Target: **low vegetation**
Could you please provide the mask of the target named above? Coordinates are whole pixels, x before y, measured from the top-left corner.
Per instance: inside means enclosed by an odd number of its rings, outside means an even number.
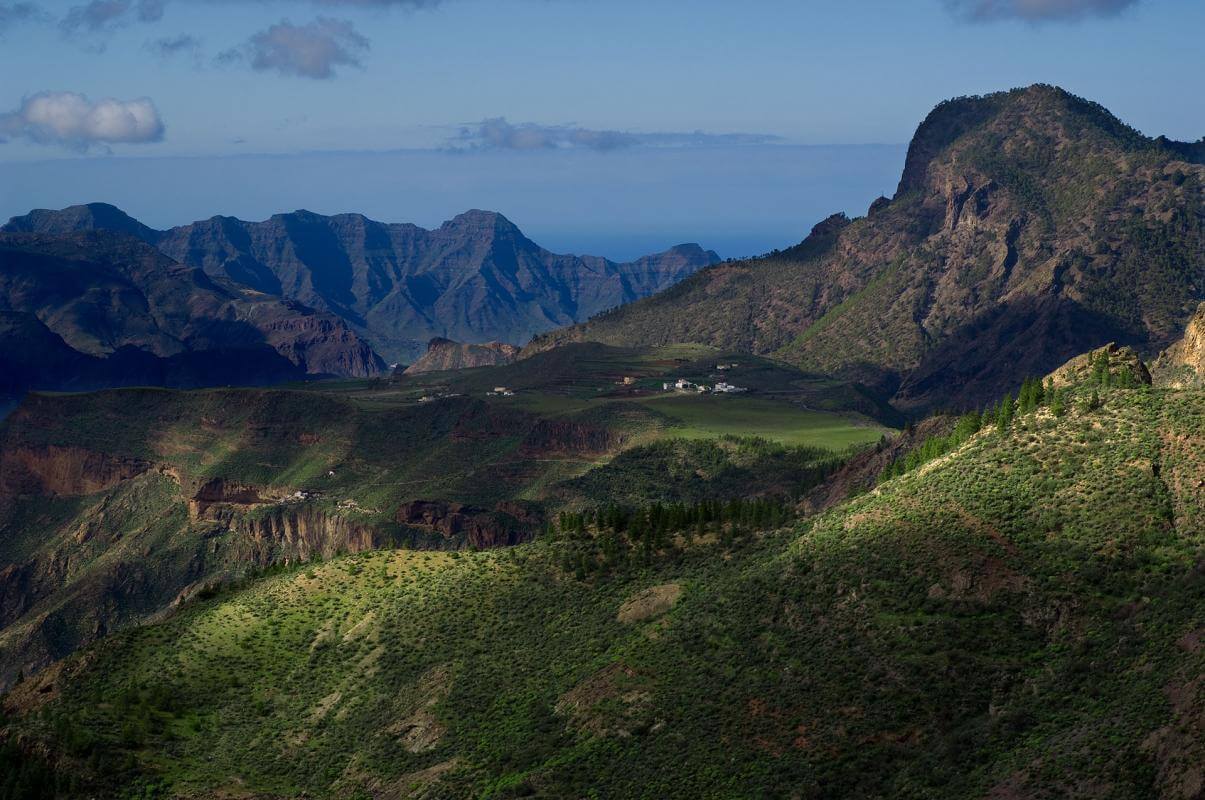
[[[509,550],[473,553],[375,552],[302,565],[192,603],[161,623],[122,632],[9,695],[7,737],[30,751],[53,752],[59,765],[98,790],[128,796],[492,797],[781,797],[943,797],[1026,796],[1191,797],[1192,776],[1205,754],[1193,731],[1205,707],[1198,676],[1205,670],[1202,499],[1205,392],[1095,386],[1099,405],[1016,414],[1008,426],[988,425],[939,460],[884,481],[875,490],[815,519],[784,523],[785,507],[768,498],[720,505],[682,501],[585,508],[560,518],[552,534]]]

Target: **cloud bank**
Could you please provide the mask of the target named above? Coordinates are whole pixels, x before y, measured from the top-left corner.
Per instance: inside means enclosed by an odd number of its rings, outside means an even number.
[[[1010,19],[1018,19],[1034,23],[1050,21],[1073,21],[1095,16],[1100,17],[1112,16],[1137,3],[1137,0],[945,0],[946,6],[957,16],[969,21],[983,22]]]
[[[24,138],[38,143],[59,145],[78,150],[86,150],[93,146],[120,143],[143,143],[161,141],[165,128],[152,101],[147,98],[124,101],[108,98],[93,102],[84,95],[72,92],[42,92],[25,98],[18,110],[0,114],[0,141],[10,138]]]
[[[561,149],[584,149],[606,152],[637,146],[659,146],[666,147],[755,144],[771,143],[781,141],[781,137],[759,134],[712,134],[699,131],[688,133],[633,133],[614,130],[597,130],[568,125],[553,126],[530,123],[512,124],[502,117],[488,119],[461,127],[457,135],[446,143],[452,149],[531,151]]]
[[[256,71],[273,71],[286,75],[317,79],[333,78],[338,67],[363,67],[359,57],[370,48],[369,40],[357,32],[350,21],[320,17],[309,23],[297,26],[287,19],[255,34],[242,46],[225,52],[218,56],[219,63],[229,63],[246,60]]]

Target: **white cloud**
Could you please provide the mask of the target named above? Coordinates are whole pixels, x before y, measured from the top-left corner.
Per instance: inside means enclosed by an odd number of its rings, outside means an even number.
[[[93,102],[82,94],[71,92],[42,92],[25,98],[17,110],[0,115],[0,137],[22,137],[40,143],[55,144],[85,151],[91,146],[121,143],[143,143],[161,141],[165,128],[152,101],[147,98],[124,101],[108,98]]]

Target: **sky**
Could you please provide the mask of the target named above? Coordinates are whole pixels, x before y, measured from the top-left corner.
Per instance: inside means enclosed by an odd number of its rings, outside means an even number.
[[[692,240],[734,257],[792,244],[832,211],[861,214],[875,197],[895,191],[907,142],[926,112],[943,99],[1045,81],[1101,103],[1144,133],[1194,141],[1204,135],[1205,4],[1197,0],[742,0],[15,0],[0,0],[0,217],[80,202],[109,201],[157,228],[224,213],[255,219],[302,207],[324,213],[358,211],[380,219],[433,226],[470,207],[501,211],[550,249],[626,258]]]

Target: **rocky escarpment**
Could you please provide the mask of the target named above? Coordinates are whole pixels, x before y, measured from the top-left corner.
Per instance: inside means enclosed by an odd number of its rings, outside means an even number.
[[[148,461],[117,457],[75,446],[45,446],[41,447],[7,447],[0,450],[0,496],[31,495],[71,496],[93,494],[113,487],[145,472],[153,466]]]
[[[1183,337],[1158,356],[1151,366],[1151,371],[1157,384],[1174,388],[1200,387],[1205,385],[1205,303],[1202,303],[1188,324]]]
[[[353,505],[333,510],[323,505],[311,493],[272,487],[262,487],[222,478],[213,478],[201,484],[188,502],[190,520],[202,526],[210,525],[208,536],[220,531],[228,535],[229,559],[262,566],[280,563],[292,563],[330,557],[340,553],[360,552],[385,546],[393,542],[378,526],[351,518]]]
[[[452,546],[466,545],[475,549],[491,548],[518,544],[532,538],[543,522],[543,517],[534,506],[516,502],[502,502],[490,510],[459,503],[427,500],[416,500],[402,505],[395,514],[396,521],[406,526],[425,529],[439,534]]]
[[[234,549],[239,557],[256,564],[291,563],[311,560],[316,557],[329,558],[342,553],[353,553],[382,548],[393,543],[392,538],[377,526],[356,521],[345,515],[307,504],[303,505],[279,505],[238,516],[229,523],[235,535]]]
[[[419,359],[405,370],[405,374],[418,374],[431,372],[510,364],[518,357],[519,348],[513,345],[497,342],[490,342],[483,344],[465,344],[438,337],[429,341],[427,352]]]

